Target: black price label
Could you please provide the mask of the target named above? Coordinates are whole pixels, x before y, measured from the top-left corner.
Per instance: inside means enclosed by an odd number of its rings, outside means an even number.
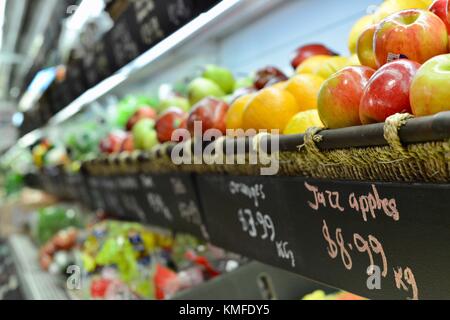
[[[96,53],[93,47],[89,50],[86,50],[83,57],[83,71],[87,82],[87,86],[90,88],[94,86],[99,83],[101,79],[96,69]]]
[[[141,201],[145,207],[148,215],[147,219],[150,224],[157,225],[181,232],[189,233],[202,238],[206,237],[206,230],[204,226],[197,197],[192,178],[190,175],[186,174],[140,174],[139,177],[143,192],[141,194]]]
[[[139,47],[137,38],[135,34],[136,26],[136,21],[132,9],[128,8],[116,22],[113,28],[105,35],[105,39],[107,50],[110,54],[108,59],[113,59],[110,64],[113,70],[117,70],[126,65],[140,55]]]
[[[84,77],[83,67],[82,60],[76,59],[70,63],[68,67],[67,76],[67,80],[69,84],[69,89],[73,98],[76,99],[87,90],[87,83]]]
[[[112,62],[109,57],[107,52],[108,48],[105,37],[102,40],[95,45],[95,67],[100,81],[103,80],[112,75],[115,70],[113,70]]]
[[[117,191],[116,195],[117,201],[120,201],[121,209],[122,211],[121,216],[125,219],[131,221],[145,222],[145,212],[139,200],[140,185],[137,175],[120,175],[118,176],[114,176],[115,186]]]
[[[253,258],[257,257],[261,261],[293,271],[299,263],[299,257],[292,251],[292,239],[288,231],[290,222],[282,215],[286,205],[281,201],[282,195],[277,185],[266,179],[255,177],[202,176],[197,176],[197,182],[205,215],[205,221],[212,243],[224,248]]]
[[[291,204],[286,213],[290,221],[297,227],[298,233],[294,251],[302,254],[308,265],[297,269],[301,273],[312,278],[369,298],[413,299],[439,297],[440,284],[442,280],[432,279],[435,272],[443,271],[442,266],[450,267],[450,255],[439,255],[439,263],[435,265],[436,259],[435,254],[444,248],[438,232],[441,227],[435,224],[438,220],[442,226],[450,225],[450,218],[442,215],[445,205],[439,198],[444,201],[445,188],[419,187],[419,186],[349,182],[331,182],[295,178],[282,181],[286,201]],[[427,269],[432,266],[433,273]],[[449,240],[450,236],[444,236]]]
[[[99,191],[103,200],[104,207],[103,208],[106,213],[114,217],[120,217],[124,214],[118,197],[118,191],[115,185],[114,180],[107,176],[97,176]]]
[[[198,181],[205,211],[205,218],[212,242],[227,249],[297,273],[317,281],[372,299],[448,299],[447,289],[450,285],[447,275],[450,264],[450,254],[447,249],[450,238],[448,231],[450,223],[448,196],[450,185],[428,185],[326,181],[291,177],[253,177],[199,176]],[[273,238],[275,242],[275,256],[272,245],[268,245]]]
[[[90,176],[88,179],[89,190],[90,190],[92,202],[93,206],[92,207],[97,210],[105,210],[106,208],[106,202],[103,197],[104,192],[102,189],[100,181],[101,181],[101,178],[96,176]]]

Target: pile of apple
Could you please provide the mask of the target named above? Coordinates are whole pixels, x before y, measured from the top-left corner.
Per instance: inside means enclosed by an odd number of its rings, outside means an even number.
[[[350,66],[339,71],[326,80],[319,93],[318,104],[319,116],[327,128],[338,128],[386,121],[387,117],[397,113],[408,113],[418,116],[432,115],[441,111],[450,110],[450,62],[449,45],[450,23],[450,2],[446,0],[435,0],[428,9],[406,9],[393,13],[376,23],[377,14],[365,17],[359,21],[353,32],[360,31],[354,47],[354,33],[350,41],[350,49],[356,50],[361,66]],[[379,9],[386,9],[387,4],[391,5],[395,4],[397,9],[414,2],[396,1],[391,0],[385,2]]]
[[[208,65],[203,68],[201,76],[194,79],[187,85],[187,95],[183,96],[178,93],[173,93],[155,105],[144,104],[139,106],[126,121],[125,127],[113,130],[100,143],[99,148],[102,154],[112,154],[137,150],[149,151],[158,144],[172,141],[173,132],[178,129],[194,130],[194,121],[202,121],[204,129],[217,128],[225,132],[225,116],[228,110],[228,101],[233,98],[233,93],[249,85],[252,81],[246,78],[236,79],[229,70],[215,65]]]
[[[156,105],[143,105],[129,118],[125,129],[110,133],[100,144],[100,150],[106,154],[137,150],[150,150],[159,143],[184,141],[178,135],[174,135],[175,130],[184,129],[193,137],[196,122],[202,122],[202,133],[209,129],[216,129],[225,135],[230,133],[229,129],[277,130],[281,133],[292,134],[304,133],[308,127],[317,126],[332,129],[381,122],[395,113],[410,113],[416,116],[430,115],[450,109],[450,0],[385,0],[374,14],[362,17],[355,25],[350,34],[349,43],[350,57],[340,56],[322,44],[311,44],[300,47],[294,52],[291,64],[295,71],[294,75],[289,77],[276,67],[270,66],[260,69],[250,78],[236,79],[228,69],[213,65],[204,66],[201,75],[190,82],[185,96],[175,94]]]

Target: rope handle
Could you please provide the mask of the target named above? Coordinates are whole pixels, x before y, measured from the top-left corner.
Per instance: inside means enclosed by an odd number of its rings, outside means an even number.
[[[397,113],[387,118],[384,125],[384,137],[393,150],[395,152],[401,155],[405,158],[409,156],[408,152],[402,144],[399,135],[399,131],[402,126],[406,124],[408,120],[409,120],[415,117],[411,114],[405,113]]]
[[[312,128],[308,128],[304,135],[304,143],[298,147],[299,152],[302,148],[305,148],[307,153],[309,154],[318,160],[323,163],[328,163],[329,161],[328,157],[323,154],[317,146],[317,143],[321,142],[323,140],[323,136],[322,136],[318,133],[323,130],[324,130],[324,128],[316,127],[310,127]]]

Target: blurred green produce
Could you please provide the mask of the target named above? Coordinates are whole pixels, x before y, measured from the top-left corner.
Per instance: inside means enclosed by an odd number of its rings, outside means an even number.
[[[38,211],[38,216],[36,224],[34,230],[34,235],[39,244],[44,244],[48,241],[59,231],[65,229],[69,227],[74,227],[81,228],[83,225],[80,212],[72,208],[67,208],[60,206],[53,206],[49,207],[43,208]]]

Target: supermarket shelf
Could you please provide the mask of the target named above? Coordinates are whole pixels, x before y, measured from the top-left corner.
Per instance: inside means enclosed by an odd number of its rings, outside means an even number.
[[[248,21],[252,21],[257,17],[281,4],[283,0],[258,1],[224,0],[208,11],[202,14],[150,49],[112,75],[84,93],[51,118],[47,126],[51,127],[61,124],[81,111],[91,103],[96,101],[120,86],[131,82],[138,81],[165,65],[170,59],[174,59],[174,55],[179,55],[191,50],[207,39],[212,39],[220,37],[235,30]],[[23,136],[16,144],[21,148],[26,148],[44,135],[45,127],[35,130]]]
[[[212,243],[227,250],[304,276],[310,279],[372,299],[448,299],[450,256],[447,249],[450,242],[448,230],[450,224],[448,195],[450,191],[450,184],[422,184],[357,182],[308,179],[297,177],[253,177],[214,175],[196,176],[201,195],[201,204],[205,212],[205,223]],[[370,266],[375,266],[373,277],[369,276]],[[253,190],[252,197],[244,190]]]
[[[448,196],[450,189],[450,184],[368,182],[309,179],[300,177],[219,175],[215,174],[192,175],[170,174],[130,174],[125,176],[89,177],[85,187],[92,200],[89,205],[92,209],[106,208],[124,220],[136,220],[149,225],[156,225],[169,230],[192,234],[204,238],[214,245],[257,261],[298,274],[314,281],[372,299],[448,299],[450,256],[447,246],[450,242],[450,224]],[[367,275],[371,265],[375,265],[380,287],[377,281]],[[176,194],[173,181],[180,188],[181,183],[190,193]],[[116,188],[124,178],[131,189]],[[375,281],[375,290],[368,284],[368,279]],[[146,185],[134,184],[129,181],[145,181]]]
[[[335,291],[329,287],[322,286],[316,283],[290,272],[286,271],[257,262],[251,262],[234,271],[212,280],[188,291],[177,295],[173,300],[274,300],[287,300],[300,299],[306,295],[316,290],[321,290],[331,293]]]
[[[223,275],[177,295],[173,300],[228,300],[232,299],[241,300],[273,300],[278,299],[282,300],[299,299],[315,290],[323,290],[330,293],[336,290],[320,285],[289,272],[256,262],[251,262],[227,274]],[[42,271],[37,263],[38,259],[37,249],[27,236],[14,235],[9,241],[15,264],[18,271],[20,284],[23,289],[26,299],[33,300],[84,300],[79,291],[63,291],[62,282],[58,277]]]
[[[63,289],[62,283],[59,278],[46,272],[42,271],[38,263],[38,253],[36,247],[27,236],[19,235],[14,235],[10,237],[9,242],[14,259],[15,264],[18,271],[19,280],[26,299],[31,300],[68,300],[68,297]]]

